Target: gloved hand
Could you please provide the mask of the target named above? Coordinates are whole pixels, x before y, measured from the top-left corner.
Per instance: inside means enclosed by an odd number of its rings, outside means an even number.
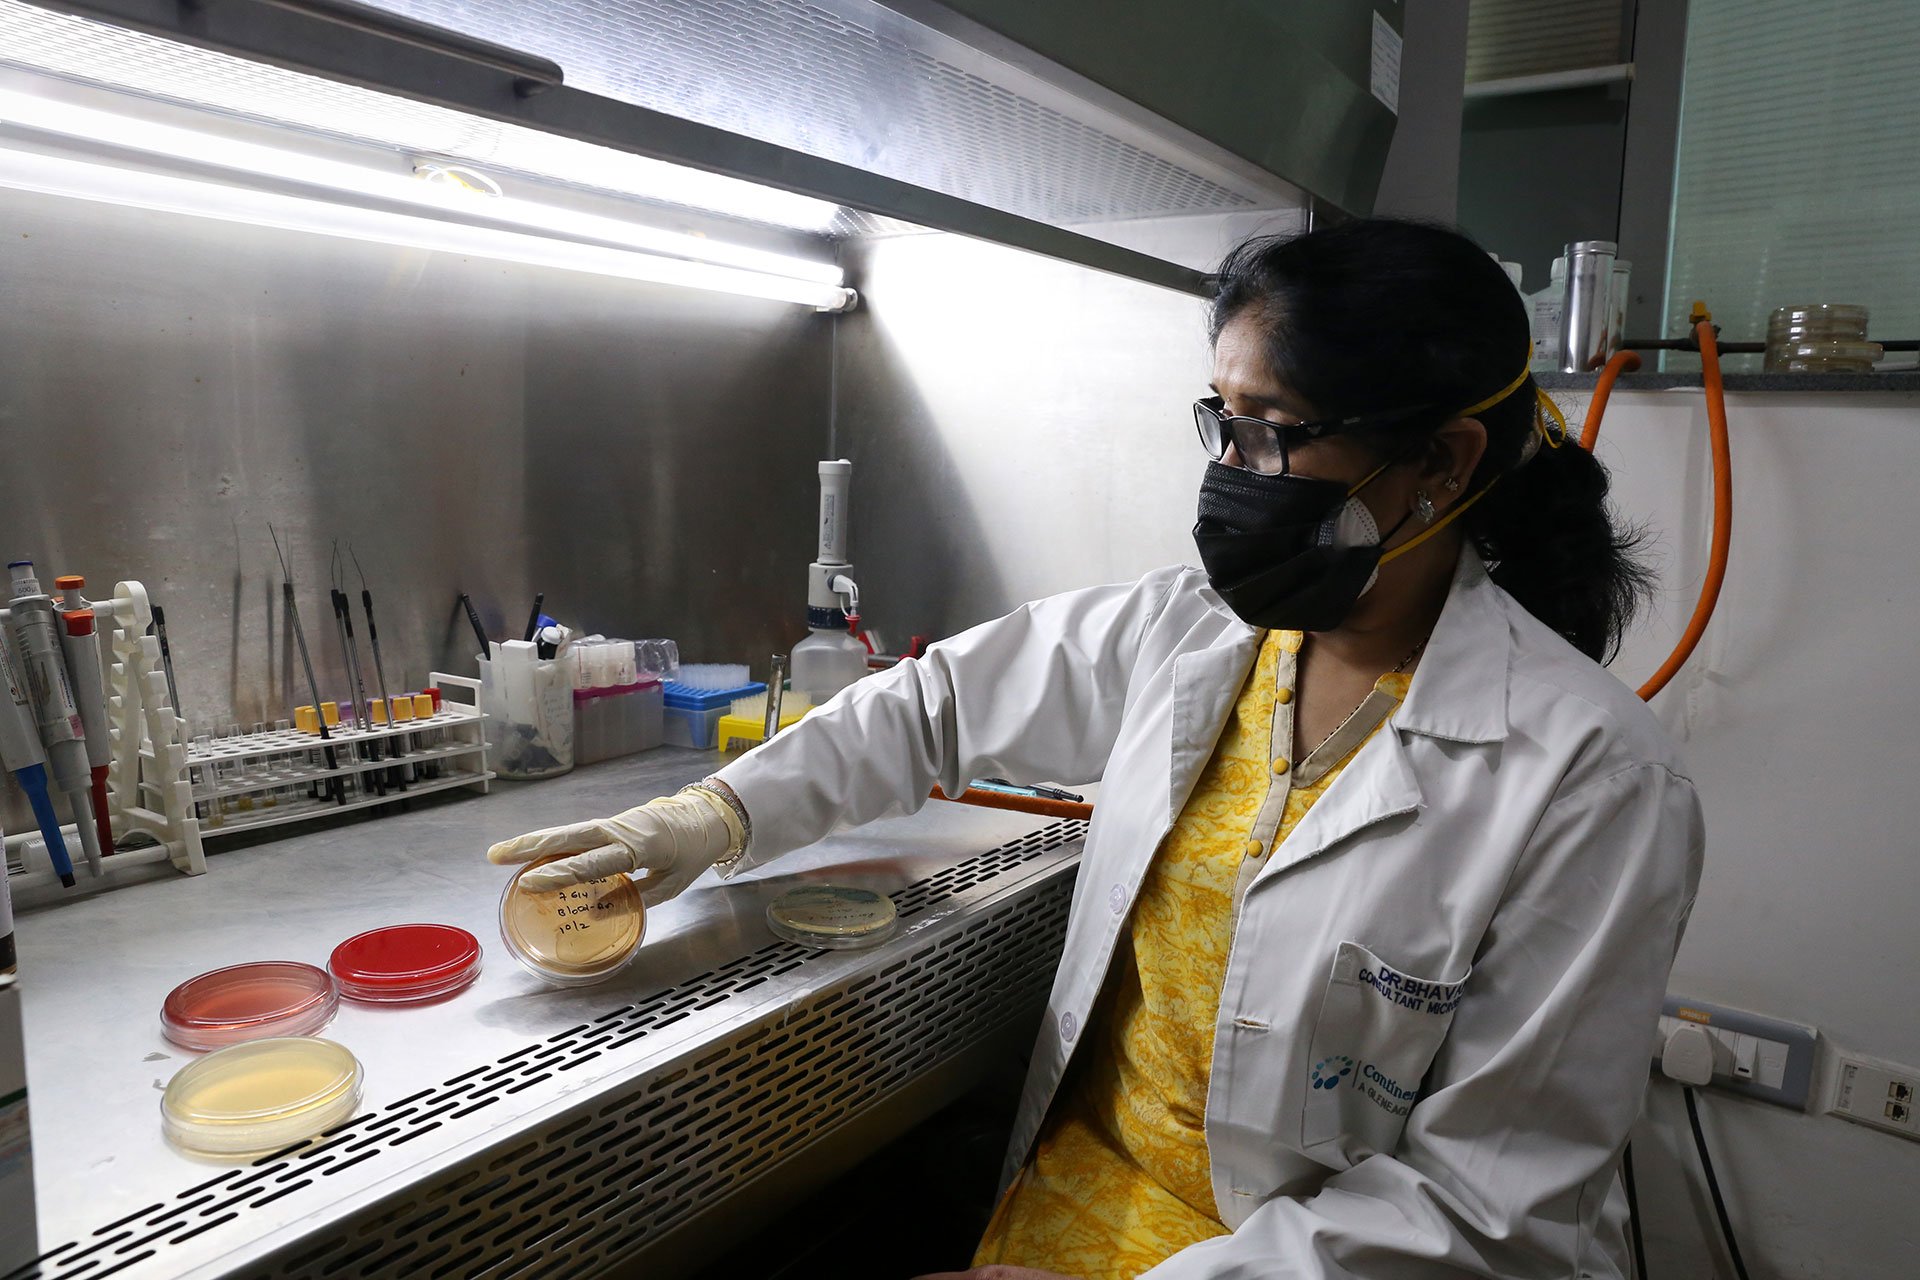
[[[672,898],[717,861],[739,850],[745,837],[738,817],[724,801],[697,789],[658,799],[611,817],[539,830],[490,846],[487,857],[495,864],[517,864],[557,855],[571,855],[525,873],[519,883],[531,892],[548,892],[583,882],[634,871],[648,872],[639,882],[643,903],[651,907]]]

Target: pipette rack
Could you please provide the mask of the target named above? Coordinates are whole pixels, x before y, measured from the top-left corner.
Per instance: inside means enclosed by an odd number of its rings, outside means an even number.
[[[102,645],[112,655],[105,688],[112,749],[108,778],[111,826],[117,850],[103,860],[101,875],[95,879],[78,854],[77,839],[67,841],[82,886],[98,887],[126,882],[128,871],[163,861],[188,874],[202,874],[207,866],[186,777],[186,726],[171,704],[157,638],[145,634],[153,621],[147,591],[137,580],[116,583],[112,598],[92,600]],[[8,873],[8,887],[18,904],[27,905],[63,893],[38,831],[28,830],[6,837],[9,854],[17,852],[22,871]],[[62,834],[74,831],[70,822]]]
[[[429,717],[370,727],[329,727],[327,739],[296,729],[276,729],[194,743],[184,759],[192,779],[192,798],[201,814],[201,838],[211,840],[267,827],[394,803],[458,787],[470,787],[484,794],[495,775],[487,768],[483,712],[475,705],[444,700],[440,711]],[[444,690],[478,683],[436,671],[429,680]],[[404,768],[415,777],[404,784],[379,781]],[[345,799],[333,798],[327,784],[341,780]],[[331,749],[335,764],[326,765],[326,750]]]

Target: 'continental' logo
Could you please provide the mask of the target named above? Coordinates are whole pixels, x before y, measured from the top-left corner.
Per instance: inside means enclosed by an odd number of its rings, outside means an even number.
[[[1354,1059],[1343,1055],[1337,1055],[1317,1063],[1312,1070],[1311,1079],[1311,1086],[1316,1089],[1333,1089],[1352,1073],[1354,1066]]]

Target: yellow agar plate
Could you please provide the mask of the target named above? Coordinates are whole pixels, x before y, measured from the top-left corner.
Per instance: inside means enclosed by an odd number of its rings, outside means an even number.
[[[552,858],[522,866],[505,888],[500,905],[500,927],[504,945],[519,963],[537,976],[560,985],[586,985],[607,979],[630,962],[643,939],[645,911],[635,881],[622,874],[545,893],[526,892],[518,886],[522,875]]]
[[[174,1144],[194,1154],[238,1158],[254,1157],[302,1142],[349,1119],[360,1104],[362,1077],[361,1065],[350,1051],[333,1041],[307,1037],[279,1037],[247,1042],[214,1051],[183,1067],[170,1081],[161,1100],[163,1131]]]
[[[891,935],[897,923],[897,911],[891,897],[870,890],[834,885],[809,885],[789,891],[773,901],[767,908],[767,922],[777,935],[804,945],[830,949],[852,949],[872,945]]]

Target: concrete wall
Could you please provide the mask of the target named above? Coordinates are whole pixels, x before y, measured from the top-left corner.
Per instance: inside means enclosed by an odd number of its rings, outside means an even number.
[[[1815,1111],[1825,1104],[1834,1045],[1920,1067],[1920,1028],[1905,990],[1920,965],[1920,873],[1908,794],[1920,700],[1911,675],[1914,626],[1920,618],[1920,511],[1907,492],[1920,467],[1920,396],[1747,394],[1730,399],[1735,534],[1722,601],[1700,651],[1653,706],[1682,740],[1706,810],[1709,844],[1700,896],[1670,987],[1673,992],[1816,1025],[1825,1041]],[[1702,1095],[1703,1122],[1749,1270],[1755,1280],[1860,1280],[1914,1275],[1920,1145],[1817,1114],[1803,1115],[1709,1091]],[[1710,505],[1703,396],[1696,392],[1642,392],[1614,396],[1599,450],[1615,471],[1621,509],[1650,523],[1664,571],[1663,600],[1614,667],[1635,686],[1662,660],[1690,614],[1705,565]],[[1676,1086],[1658,1081],[1634,1144],[1654,1277],[1728,1276]]]

